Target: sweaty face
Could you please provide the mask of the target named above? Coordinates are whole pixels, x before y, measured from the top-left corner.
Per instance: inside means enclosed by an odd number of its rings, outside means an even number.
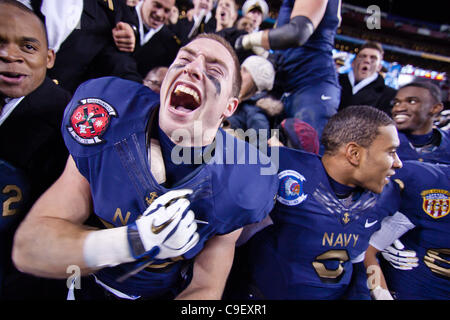
[[[143,0],[145,1],[141,9],[141,15],[144,22],[148,27],[153,28],[157,28],[163,24],[167,21],[170,15],[171,10],[175,3],[175,0]]]
[[[395,169],[401,168],[402,164],[397,155],[396,150],[399,145],[399,140],[397,131],[394,125],[384,126],[379,128],[379,134],[368,148],[362,148],[362,152],[359,170],[358,185],[364,188],[372,191],[376,193],[381,193],[384,187],[389,181],[390,176],[395,175]]]
[[[54,61],[54,56],[53,51],[48,50],[45,36],[45,32],[42,25],[37,17],[14,6],[4,4],[0,4],[0,93],[8,97],[14,98],[24,96],[35,90],[44,80],[47,68],[52,68]]]
[[[232,83],[234,76],[234,66],[232,56],[222,44],[215,40],[201,38],[193,41],[181,49],[167,73],[161,88],[161,104],[159,118],[159,123],[162,130],[176,143],[187,146],[197,146],[210,144],[214,137],[220,124],[224,118],[230,116],[234,111],[238,102],[236,98],[231,97]],[[180,135],[185,136],[180,139]]]
[[[378,50],[370,48],[365,48],[359,52],[356,56],[352,63],[352,67],[355,77],[356,82],[358,82],[369,77],[375,73],[381,70],[381,58],[382,60],[381,54]]]
[[[393,101],[392,116],[399,131],[407,131],[413,134],[425,134],[431,131],[433,122],[433,117],[434,115],[432,109],[435,104],[428,90],[424,88],[411,86],[399,89]]]

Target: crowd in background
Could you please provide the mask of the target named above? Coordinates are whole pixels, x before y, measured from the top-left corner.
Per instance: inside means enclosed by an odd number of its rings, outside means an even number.
[[[339,74],[337,70],[342,62],[332,51],[339,20],[333,13],[338,9],[339,1],[330,1],[305,21],[296,21],[297,25],[291,26],[289,13],[296,8],[293,1],[286,1],[281,5],[276,27],[312,26],[311,32],[288,46],[277,41],[282,36],[262,27],[269,14],[269,4],[263,0],[246,0],[241,8],[234,0],[192,0],[192,8],[182,14],[173,0],[87,0],[41,1],[21,1],[37,15],[46,28],[46,36],[39,35],[37,23],[33,25],[23,13],[0,12],[0,60],[0,158],[2,162],[2,180],[15,174],[17,189],[3,191],[3,220],[0,226],[2,248],[0,264],[0,297],[8,299],[30,299],[41,294],[48,298],[59,298],[67,283],[30,276],[15,269],[10,258],[14,232],[26,213],[40,196],[59,176],[65,167],[68,153],[60,132],[65,108],[80,85],[90,79],[113,76],[140,83],[159,94],[163,80],[180,49],[201,33],[215,33],[225,38],[236,51],[239,60],[242,84],[239,90],[239,104],[233,115],[225,119],[221,125],[223,129],[259,147],[262,141],[270,146],[284,146],[323,155],[324,151],[321,139],[325,125],[334,114],[350,106],[369,105],[383,111],[396,122],[398,129],[416,150],[427,148],[433,153],[448,137],[450,111],[444,108],[443,99],[439,87],[430,82],[418,81],[409,87],[395,89],[386,85],[382,74],[383,46],[377,42],[368,41],[359,48],[348,73]],[[33,33],[39,41],[17,40],[13,39],[13,23],[20,25],[24,32]],[[23,56],[4,46],[6,34],[11,35],[11,42],[20,42],[24,52],[37,52],[34,58],[28,53]],[[449,164],[448,149],[429,162]],[[20,68],[8,67],[15,62],[20,62]],[[415,122],[405,119],[416,113]],[[6,6],[11,0],[1,0],[0,5]],[[415,87],[414,96],[407,90]],[[424,101],[411,101],[418,96]]]

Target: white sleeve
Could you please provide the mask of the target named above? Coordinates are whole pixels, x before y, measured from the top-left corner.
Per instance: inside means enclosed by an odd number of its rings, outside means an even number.
[[[394,215],[384,218],[381,223],[381,228],[370,237],[369,244],[379,250],[383,250],[384,249],[409,230],[414,228],[415,226],[405,215],[397,211]]]

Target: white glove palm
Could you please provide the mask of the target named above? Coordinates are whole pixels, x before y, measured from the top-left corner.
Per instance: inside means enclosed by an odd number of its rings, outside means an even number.
[[[381,253],[385,260],[386,260],[395,268],[401,270],[411,270],[418,266],[418,259],[415,251],[411,250],[406,250],[403,244],[399,240],[395,240],[392,245],[385,248]]]
[[[190,205],[190,201],[184,197],[191,193],[192,190],[183,189],[171,191],[157,198],[145,211],[140,219],[138,219],[132,224],[127,227],[128,239],[133,257],[137,259],[144,256],[150,258],[164,259],[179,256],[185,253],[197,244],[199,239],[199,235],[196,231],[198,226],[194,220],[194,214],[191,210],[187,211]]]

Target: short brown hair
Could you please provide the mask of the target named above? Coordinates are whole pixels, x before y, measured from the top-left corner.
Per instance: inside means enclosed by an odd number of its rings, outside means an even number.
[[[369,48],[374,49],[380,52],[382,58],[384,55],[384,51],[382,47],[381,43],[374,41],[367,41],[367,42],[363,44],[360,48],[359,52],[366,48]]]

